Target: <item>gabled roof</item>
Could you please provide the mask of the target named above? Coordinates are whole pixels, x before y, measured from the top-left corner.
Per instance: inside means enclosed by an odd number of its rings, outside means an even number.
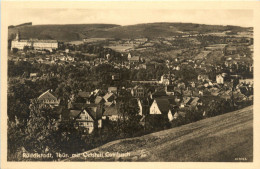
[[[101,96],[97,96],[95,99],[95,104],[99,104],[103,99]]]
[[[110,98],[112,95],[113,97],[113,93],[107,93],[103,98],[106,100]]]
[[[168,100],[169,99],[161,98],[157,98],[156,100],[155,98],[155,102],[156,102],[159,109],[162,113],[163,114],[167,114],[170,108],[170,104]]]
[[[79,93],[78,91],[78,96],[84,98],[90,98],[91,94],[90,92],[80,91]]]
[[[85,104],[83,106],[82,104],[82,109],[76,109],[70,110],[70,112],[69,116],[75,118],[77,118],[83,111],[84,110],[90,115],[92,119],[96,120],[101,119],[102,115],[103,112],[101,107],[97,105],[93,104],[88,104],[90,105]]]
[[[103,104],[107,107],[109,107],[113,105],[115,103],[111,102],[106,102]]]
[[[185,104],[189,104],[191,101],[191,97],[184,97],[182,102]]]
[[[215,78],[225,78],[220,74],[215,76],[217,77]]]
[[[175,98],[175,96],[163,96],[156,99],[167,99],[170,105],[176,105]]]
[[[184,90],[183,93],[184,96],[191,96],[192,95],[192,91],[188,90]]]
[[[176,92],[181,93],[181,89],[179,87],[175,87],[174,90]]]
[[[208,79],[208,75],[207,75],[201,74],[203,75],[198,75],[198,79]]]
[[[119,115],[118,109],[117,106],[112,106],[110,107],[106,107],[104,112],[103,116]]]
[[[117,92],[117,87],[108,87],[108,91],[113,92]]]
[[[139,61],[140,59],[140,57],[139,56],[135,56],[128,59],[130,61]]]
[[[195,96],[199,96],[200,94],[199,95],[199,91],[200,90],[196,89],[192,91],[192,95]]]
[[[39,100],[48,99],[55,99],[56,100],[57,99],[54,95],[50,93],[50,90],[48,90],[42,94],[38,97]]]
[[[74,118],[78,117],[81,112],[81,110],[70,110],[69,115],[70,117]]]
[[[190,104],[190,105],[195,106],[199,103],[197,102],[201,99],[198,97],[197,97],[193,98],[193,99]]]
[[[173,116],[176,118],[178,118],[180,116],[185,117],[186,113],[184,112],[176,112],[176,114],[175,112]]]
[[[78,110],[82,110],[87,107],[94,107],[99,106],[97,104],[93,103],[89,104],[83,103],[71,103],[71,108],[69,109]]]
[[[136,85],[136,87],[135,85],[133,89],[141,88],[145,88],[144,87],[140,85]]]
[[[86,107],[85,109],[88,114],[95,120],[101,119],[102,117],[103,112],[101,107],[100,106],[97,106],[93,107]]]
[[[164,91],[157,91],[152,94],[154,98],[155,97],[167,96],[166,92]]]

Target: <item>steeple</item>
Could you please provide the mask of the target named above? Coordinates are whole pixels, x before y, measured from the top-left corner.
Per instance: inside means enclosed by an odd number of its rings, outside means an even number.
[[[20,35],[18,30],[18,34],[17,32],[15,40],[19,41],[20,39]]]
[[[172,77],[171,70],[169,70],[169,85],[172,85]]]

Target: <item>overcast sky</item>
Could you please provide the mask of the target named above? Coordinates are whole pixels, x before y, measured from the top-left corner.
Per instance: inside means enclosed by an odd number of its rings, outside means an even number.
[[[141,23],[164,22],[188,22],[205,24],[228,25],[249,26],[253,26],[253,10],[174,10],[142,9],[114,9],[116,10],[110,9],[67,9],[17,9],[14,11],[10,11],[8,15],[8,25],[15,25],[27,22],[33,22],[33,25],[44,24],[78,24],[101,23],[107,23],[123,25],[129,25]]]

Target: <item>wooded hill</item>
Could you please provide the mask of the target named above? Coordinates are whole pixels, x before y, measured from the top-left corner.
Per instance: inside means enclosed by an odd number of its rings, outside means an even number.
[[[146,24],[142,24],[123,26],[112,24],[80,24],[58,25],[38,25],[22,24],[18,26],[10,26],[8,30],[8,36],[9,40],[15,38],[15,34],[19,31],[22,39],[36,38],[41,39],[54,39],[62,41],[70,41],[81,40],[86,37],[91,38],[119,38],[117,39],[129,38],[133,39],[138,38],[150,38],[167,37],[171,36],[184,34],[207,33],[229,31],[236,32],[245,31],[249,30],[249,28],[234,26],[211,25],[188,23],[148,23]]]

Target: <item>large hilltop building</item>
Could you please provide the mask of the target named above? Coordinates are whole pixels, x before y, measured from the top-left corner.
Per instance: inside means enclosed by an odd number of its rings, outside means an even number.
[[[56,40],[40,40],[36,39],[24,40],[20,40],[19,33],[17,33],[16,38],[12,41],[11,46],[11,50],[14,50],[12,49],[17,48],[19,50],[23,50],[25,46],[32,48],[36,50],[47,50],[51,51],[57,49],[58,47],[58,41]]]

